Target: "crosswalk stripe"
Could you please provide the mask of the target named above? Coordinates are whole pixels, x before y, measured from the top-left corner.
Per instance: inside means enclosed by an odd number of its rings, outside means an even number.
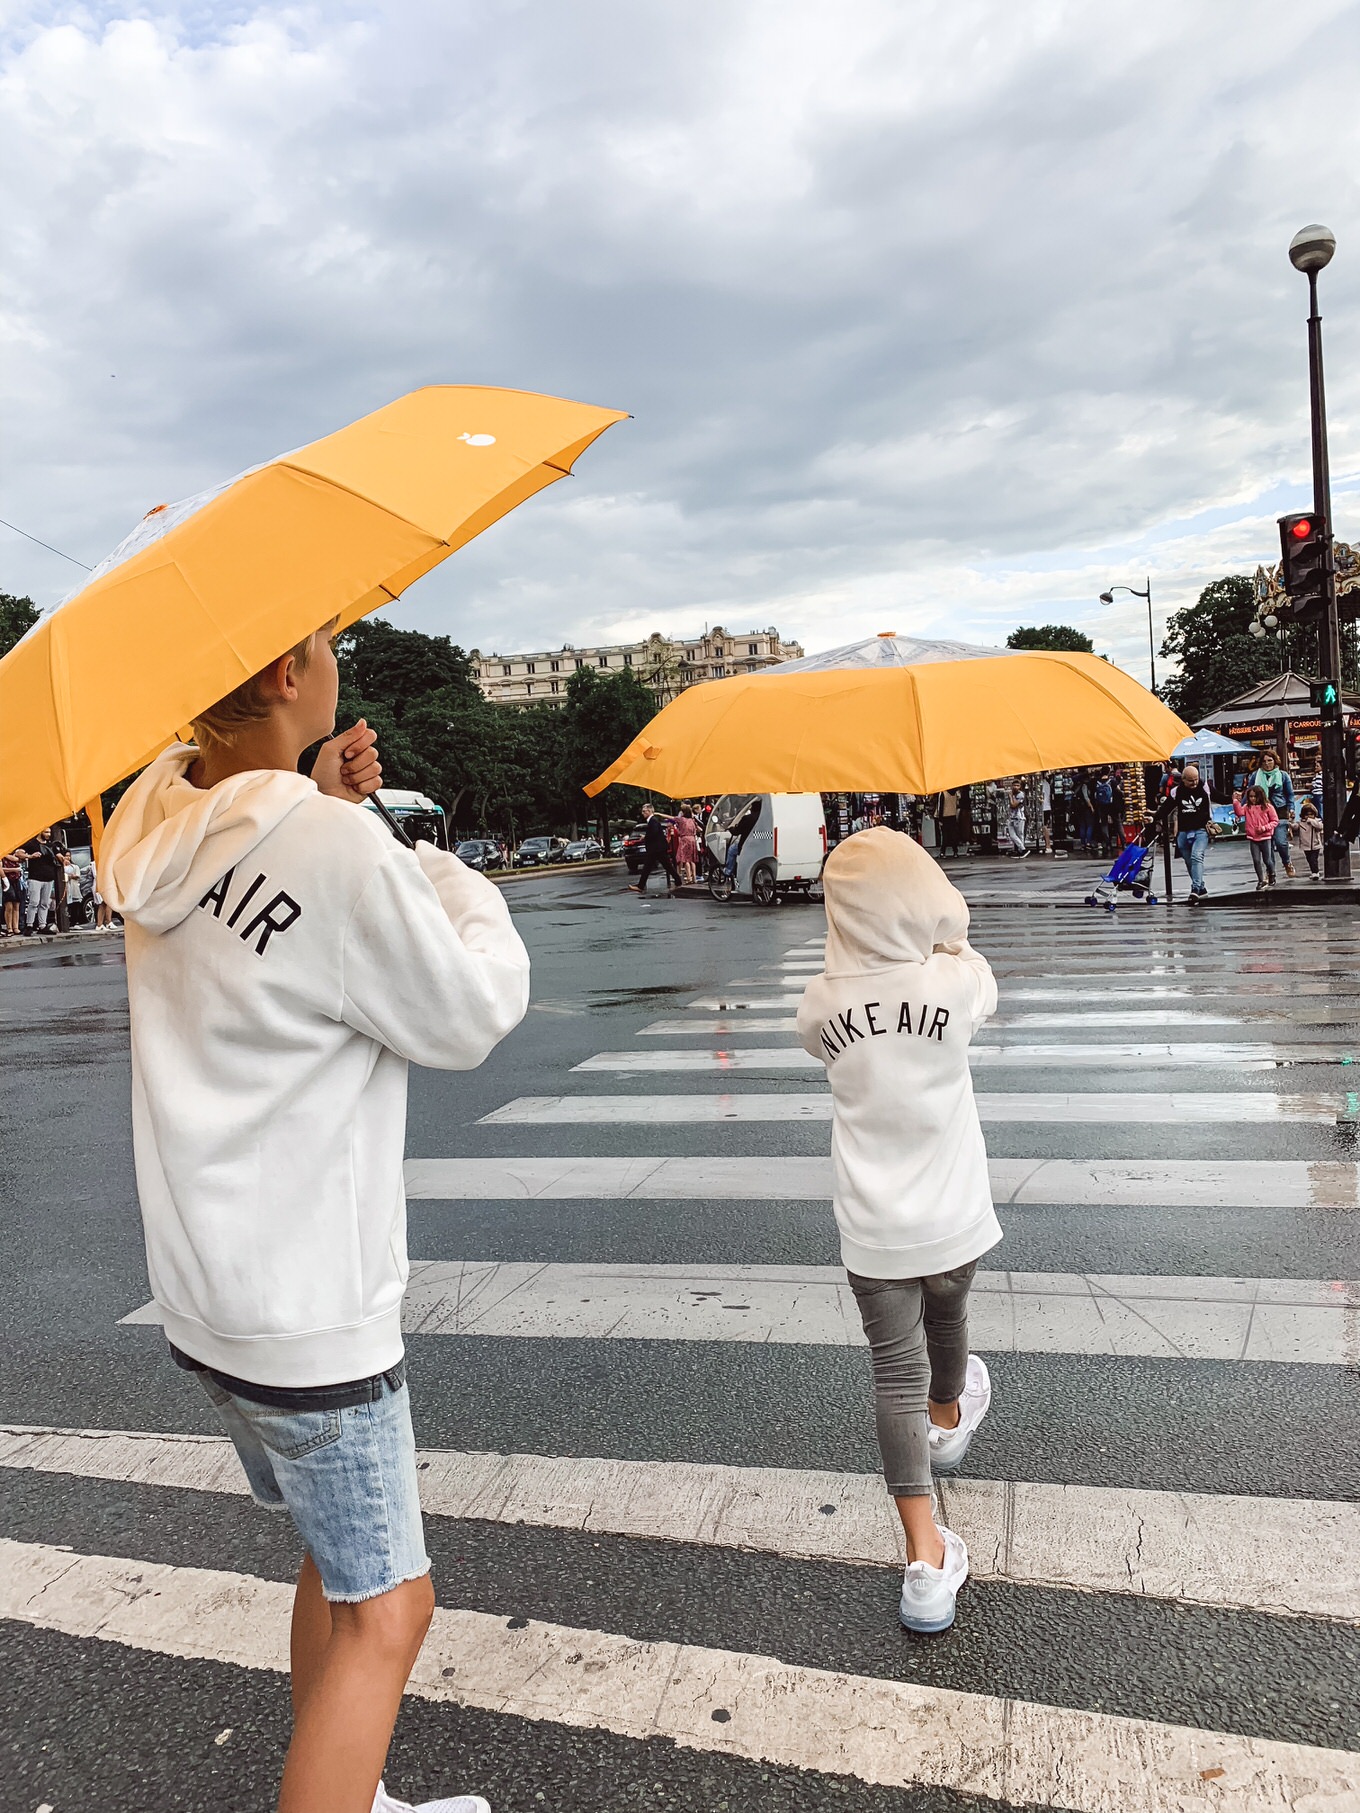
[[[405,1165],[406,1191],[412,1199],[475,1200],[566,1198],[661,1200],[830,1200],[834,1190],[832,1163],[827,1156],[549,1156],[411,1159]],[[992,1191],[997,1204],[1067,1204],[1132,1207],[1194,1203],[1197,1207],[1360,1208],[1360,1165],[1345,1161],[1144,1159],[1137,1160],[993,1158],[988,1162]]]
[[[968,1545],[972,1578],[1160,1599],[1360,1624],[1360,1504],[1274,1499],[959,1478],[936,1481],[942,1518]],[[905,1560],[901,1528],[879,1475],[696,1463],[422,1450],[417,1454],[422,1506],[427,1515],[599,1532],[846,1563],[899,1565]],[[247,1485],[231,1443],[222,1437],[10,1426],[0,1429],[0,1467],[177,1489],[245,1494]]]
[[[976,1098],[980,1118],[986,1123],[1084,1124],[1305,1123],[1335,1125],[1343,1098],[1328,1095],[1286,1094],[1257,1090],[1251,1091],[1152,1094],[1112,1092],[1092,1094],[979,1093]],[[684,1095],[665,1094],[520,1097],[479,1118],[482,1125],[605,1124],[694,1124],[714,1122],[831,1121],[832,1101],[828,1088],[815,1092]]]
[[[1111,1066],[1150,1068],[1193,1066],[1268,1070],[1299,1065],[1349,1065],[1360,1061],[1360,1044],[1353,1050],[1330,1044],[1292,1045],[1257,1042],[1226,1043],[1205,1041],[1177,1043],[1030,1043],[1007,1046],[972,1045],[968,1052],[972,1066],[1076,1067],[1096,1073]],[[655,1050],[599,1053],[572,1066],[575,1072],[608,1071],[633,1072],[823,1070],[822,1060],[797,1046],[737,1048],[717,1051]]]
[[[1360,992],[1304,984],[1289,988],[1268,987],[1248,992],[1224,990],[1219,984],[1164,987],[1131,984],[1122,988],[1089,989],[1076,980],[1069,988],[1017,988],[1002,980],[999,993],[1003,1010],[1016,1002],[1070,1003],[1074,1012],[1088,1003],[1112,1003],[1135,1011],[1144,1000],[1153,1009],[1174,1001],[1205,1004],[1219,1010],[1272,1017],[1277,1004],[1281,1018],[1295,1018],[1290,1009],[1296,998],[1325,997],[1334,1008],[1321,1022],[1309,1021],[1310,1008],[1303,1009],[1302,1023],[1323,1023],[1360,1019]],[[798,1007],[802,999],[802,992],[760,995],[738,992],[730,996],[703,994],[686,1003],[687,1010],[698,1012],[764,1011]]]
[[[407,1690],[417,1697],[642,1739],[666,1738],[690,1748],[847,1775],[882,1786],[940,1786],[1014,1805],[1060,1806],[1075,1813],[1195,1813],[1237,1805],[1262,1813],[1342,1805],[1360,1790],[1360,1755],[785,1664],[771,1658],[439,1607]],[[160,1654],[278,1672],[285,1670],[292,1586],[244,1574],[104,1556],[0,1539],[0,1615],[32,1626]]]
[[[670,1340],[844,1347],[864,1345],[858,1312],[843,1270],[833,1267],[732,1265],[690,1266],[547,1264],[436,1260],[412,1262],[401,1322],[407,1333],[517,1338]],[[978,1272],[970,1299],[970,1339],[983,1352],[1062,1353],[1360,1366],[1360,1283],[1261,1279],[1122,1277]],[[152,1302],[122,1318],[129,1325],[159,1324],[161,1310]]]

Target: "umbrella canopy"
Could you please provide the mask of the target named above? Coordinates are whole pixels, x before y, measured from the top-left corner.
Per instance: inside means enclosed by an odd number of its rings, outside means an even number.
[[[75,594],[41,618],[0,664],[0,850],[93,801],[102,790],[146,763],[184,724],[334,617],[343,627],[400,595],[408,586],[521,502],[568,473],[577,457],[623,413],[531,393],[479,387],[433,386],[413,392],[346,428],[173,506],[157,506]]]
[[[948,640],[931,640],[899,636],[896,632],[881,632],[876,636],[844,645],[828,651],[783,662],[763,671],[783,675],[795,672],[911,666],[936,662],[1012,655],[1015,651]]]
[[[924,794],[989,778],[1097,762],[1164,759],[1190,729],[1136,681],[1112,665],[1087,654],[989,650],[955,654],[960,645],[903,643],[917,654],[904,665],[872,655],[873,645],[902,639],[881,637],[844,649],[688,689],[659,713],[613,764],[584,789],[590,796],[617,782],[652,788],[673,798],[695,793],[871,790]]]
[[[1202,729],[1182,740],[1170,753],[1176,758],[1192,759],[1197,756],[1209,756],[1237,753],[1256,754],[1255,748],[1209,730]]]

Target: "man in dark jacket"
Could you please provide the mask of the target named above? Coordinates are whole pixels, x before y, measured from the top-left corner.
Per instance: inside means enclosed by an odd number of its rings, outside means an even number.
[[[1203,879],[1203,866],[1209,845],[1212,804],[1208,788],[1201,783],[1198,768],[1193,764],[1187,764],[1161,807],[1158,816],[1175,834],[1177,852],[1185,863],[1191,880],[1191,904],[1197,904],[1207,897],[1208,891]]]
[[[667,878],[667,893],[672,893],[680,887],[679,874],[670,851],[667,823],[657,814],[649,801],[642,806],[644,825],[644,851],[637,882],[629,885],[633,892],[645,893],[648,880],[658,866],[663,866]]]

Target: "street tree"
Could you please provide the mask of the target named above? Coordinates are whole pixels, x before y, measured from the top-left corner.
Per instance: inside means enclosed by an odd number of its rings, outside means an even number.
[[[1247,633],[1257,604],[1251,581],[1243,576],[1228,576],[1205,586],[1195,604],[1170,615],[1160,654],[1178,664],[1179,671],[1168,675],[1161,691],[1169,707],[1187,722],[1195,723],[1224,702],[1277,672],[1282,664],[1281,644],[1276,637],[1256,638]],[[1291,653],[1288,640],[1282,653],[1286,662]]]
[[[0,592],[0,657],[9,652],[38,618],[39,610],[31,598]]]
[[[1006,645],[1010,649],[1027,650],[1094,653],[1093,643],[1090,637],[1071,626],[1055,624],[1040,626],[1020,626],[1009,634]]]

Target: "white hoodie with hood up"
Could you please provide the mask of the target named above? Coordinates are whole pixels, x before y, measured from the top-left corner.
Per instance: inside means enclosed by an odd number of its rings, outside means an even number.
[[[101,891],[124,917],[131,1020],[134,1149],[151,1287],[171,1341],[193,1359],[237,1378],[281,1388],[336,1384],[391,1369],[401,1357],[400,1309],[407,1273],[403,1176],[407,1062],[449,1070],[474,1068],[525,1015],[530,963],[498,888],[431,844],[402,848],[371,812],[319,793],[311,779],[285,771],[247,771],[201,791],[183,777],[197,751],[179,744],[157,759],[128,790],[107,826],[100,857]]]
[[[834,849],[823,868],[827,930],[824,972],[808,983],[798,1014],[799,1039],[826,1064],[833,1100],[834,1205],[846,1269],[873,1279],[935,1276],[976,1259],[1000,1240],[967,1055],[972,1035],[997,1006],[997,990],[989,965],[967,942],[969,911],[963,897],[919,844],[881,826],[856,834]]]

